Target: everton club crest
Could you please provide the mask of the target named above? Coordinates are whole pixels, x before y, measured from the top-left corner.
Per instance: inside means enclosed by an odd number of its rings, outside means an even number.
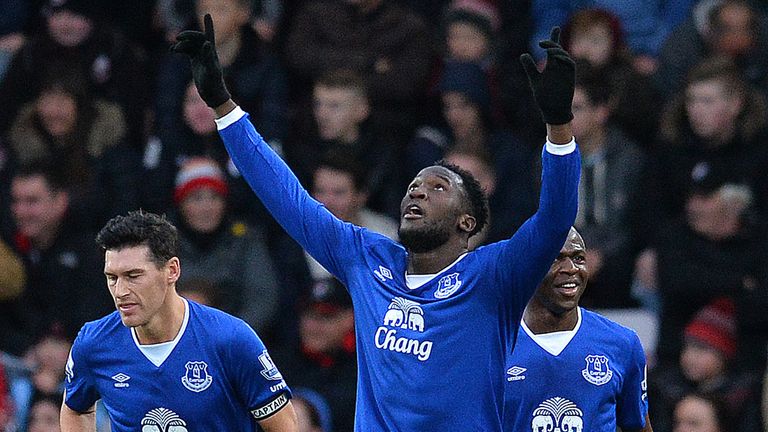
[[[582,370],[583,377],[589,382],[595,385],[601,385],[605,384],[611,380],[613,373],[610,369],[608,363],[608,357],[601,355],[589,355],[585,358],[586,364],[586,368]]]
[[[438,281],[438,285],[437,289],[434,294],[434,297],[440,299],[447,298],[458,290],[462,286],[462,281],[458,279],[460,273],[454,273],[444,276]]]
[[[195,392],[201,392],[207,389],[212,384],[212,377],[208,374],[207,369],[208,365],[204,362],[200,361],[190,361],[185,364],[186,372],[185,374],[181,379],[183,385],[189,390]]]

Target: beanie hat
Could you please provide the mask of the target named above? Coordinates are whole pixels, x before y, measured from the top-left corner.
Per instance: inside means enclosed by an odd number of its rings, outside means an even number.
[[[448,61],[445,65],[442,73],[439,87],[440,93],[453,92],[461,93],[471,101],[476,104],[483,110],[489,110],[491,102],[490,91],[487,76],[485,72],[478,64],[470,62]]]
[[[93,18],[97,16],[99,12],[98,7],[98,2],[94,0],[48,0],[43,10],[46,16],[61,10],[66,10],[89,18]]]
[[[725,298],[719,298],[700,310],[689,324],[685,327],[685,336],[687,340],[695,341],[721,353],[727,360],[735,356],[737,339],[735,319],[735,304],[731,299]]]
[[[456,22],[462,22],[474,26],[490,38],[492,38],[494,34],[500,28],[500,20],[498,12],[493,5],[482,0],[456,0],[450,5],[445,19],[446,25]]]
[[[224,172],[214,160],[204,157],[198,157],[190,159],[183,163],[176,177],[174,196],[174,200],[177,204],[184,200],[192,191],[203,188],[209,188],[223,196],[227,195],[228,189]]]

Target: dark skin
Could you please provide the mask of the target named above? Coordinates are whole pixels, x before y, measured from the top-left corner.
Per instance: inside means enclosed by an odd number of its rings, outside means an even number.
[[[575,229],[571,228],[563,247],[525,309],[523,319],[528,328],[535,334],[540,334],[573,330],[578,322],[578,303],[586,287],[589,276],[586,258],[586,249],[583,239]],[[652,432],[650,420],[646,414],[645,427],[641,429],[627,430],[625,432]]]
[[[408,252],[408,274],[429,274],[436,273],[448,266],[469,250],[468,243],[470,235],[476,224],[476,220],[470,213],[471,209],[460,176],[445,168],[438,166],[431,166],[422,170],[411,183],[406,194],[401,203],[401,228],[416,229],[427,226],[431,226],[447,234],[447,240],[427,251],[413,250],[406,245]],[[573,138],[571,123],[560,125],[547,125],[548,139],[554,144],[562,145],[570,143]],[[237,106],[231,99],[213,109],[217,118],[221,118],[233,110]],[[407,215],[409,205],[416,205],[421,211],[422,215]]]

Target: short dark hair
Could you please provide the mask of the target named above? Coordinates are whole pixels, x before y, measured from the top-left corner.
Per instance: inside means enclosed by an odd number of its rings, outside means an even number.
[[[178,255],[178,233],[176,227],[168,221],[165,215],[160,215],[140,210],[130,212],[126,215],[117,216],[108,221],[96,237],[96,242],[103,250],[118,250],[123,248],[144,245],[148,246],[152,261],[159,267],[163,266],[170,259]]]
[[[323,153],[315,171],[321,168],[325,168],[349,174],[353,181],[354,186],[357,191],[362,191],[367,190],[368,173],[365,166],[361,163],[346,149],[338,147],[334,147]]]
[[[62,169],[47,158],[41,159],[34,159],[19,166],[13,175],[13,179],[29,179],[38,176],[42,177],[45,181],[47,186],[51,191],[56,192],[67,191],[69,184],[65,174]]]
[[[316,79],[315,86],[318,86],[337,89],[338,88],[349,89],[357,91],[362,96],[366,98],[368,97],[368,90],[367,85],[362,75],[357,71],[350,69],[335,69],[326,71]]]
[[[469,172],[456,165],[443,160],[438,160],[435,165],[443,167],[457,174],[462,180],[467,199],[470,213],[476,220],[476,226],[470,233],[470,237],[476,234],[482,230],[488,222],[489,214],[489,209],[488,198],[478,180]]]

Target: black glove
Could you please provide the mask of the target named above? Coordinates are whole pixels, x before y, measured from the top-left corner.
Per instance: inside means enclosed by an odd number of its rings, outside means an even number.
[[[523,54],[520,59],[528,77],[530,86],[545,122],[552,125],[561,125],[569,122],[574,118],[571,109],[575,83],[575,63],[569,55],[559,44],[560,34],[560,27],[553,27],[549,40],[540,41],[539,46],[546,50],[547,58],[545,67],[540,74],[530,54]]]
[[[200,96],[209,107],[214,108],[221,105],[231,98],[223,79],[223,71],[218,59],[215,47],[215,40],[212,19],[209,13],[204,16],[204,32],[188,30],[180,33],[177,37],[177,42],[171,47],[171,51],[184,54],[190,57],[193,78]]]

